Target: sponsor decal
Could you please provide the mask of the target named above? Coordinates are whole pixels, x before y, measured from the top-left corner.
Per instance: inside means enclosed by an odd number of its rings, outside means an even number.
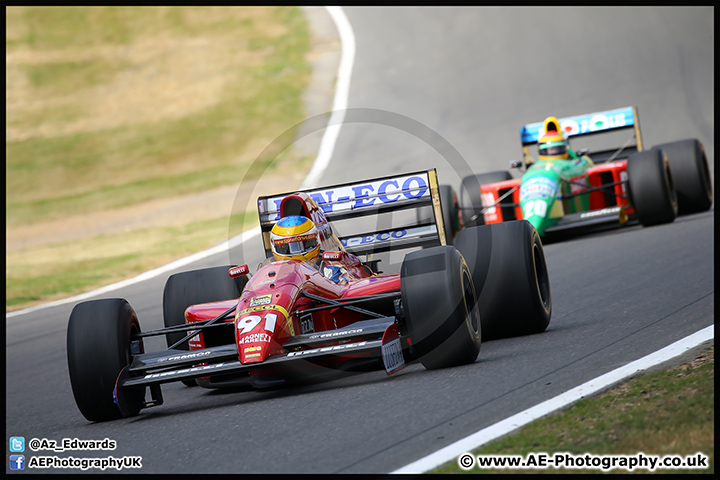
[[[323,260],[329,261],[332,260],[340,260],[341,256],[341,252],[326,251],[324,252],[323,253]]]
[[[532,177],[522,184],[520,191],[520,201],[523,202],[530,199],[539,198],[553,198],[557,192],[557,184],[551,180],[544,177]]]
[[[580,135],[605,130],[631,126],[635,124],[632,106],[614,110],[570,117],[559,119],[561,128],[567,136]],[[521,141],[524,143],[533,143],[537,141],[543,129],[543,122],[526,125],[521,128]]]
[[[249,304],[249,307],[253,307],[257,306],[270,304],[270,303],[272,299],[272,294],[268,294],[270,295],[264,295],[260,296],[252,297]]]
[[[404,358],[402,353],[402,349],[396,324],[392,324],[387,327],[383,335],[381,349],[383,361],[387,374],[390,375],[405,367],[405,363]]]
[[[347,344],[325,347],[321,348],[308,350],[293,352],[288,353],[288,357],[302,356],[321,353],[328,353],[359,348],[365,346],[367,342],[363,341],[358,343]]]
[[[229,269],[229,275],[234,278],[249,273],[249,269],[247,265],[243,265],[235,267]]]
[[[363,331],[362,329],[351,329],[353,330],[342,331],[338,331],[327,333],[318,334],[309,336],[309,339],[320,339],[337,337],[341,336],[350,335],[355,333],[359,333]]]
[[[482,204],[484,208],[484,213],[483,213],[486,223],[493,222],[498,219],[496,203],[496,195],[492,192],[482,192],[481,194]]]
[[[493,192],[486,192],[481,194],[482,202],[483,206],[486,207],[485,214],[496,214],[496,205],[495,207],[496,198]]]
[[[316,239],[315,234],[306,234],[292,237],[277,239],[274,240],[275,245],[282,245],[295,242]]]
[[[261,346],[254,346],[252,347],[248,347],[243,350],[245,354],[246,353],[259,351],[263,350]]]
[[[606,208],[599,210],[588,212],[582,213],[579,218],[586,218],[599,216],[612,214],[620,212],[621,207],[614,207],[610,208]]]
[[[399,338],[396,338],[386,343],[383,343],[381,348],[384,365],[387,373],[390,374],[394,373],[405,366],[405,363]]]
[[[218,363],[204,366],[188,368],[184,369],[164,372],[152,374],[145,375],[144,379],[152,379],[189,373],[203,372],[219,368],[225,365],[225,363]]]
[[[308,192],[325,214],[365,208],[407,200],[414,200],[425,197],[430,196],[429,179],[427,174],[409,175],[351,185],[334,187],[330,189],[315,190]],[[259,208],[262,213],[275,213],[267,219],[273,221],[279,219],[279,205],[284,197],[267,198],[265,206],[262,201]],[[314,220],[316,224],[325,222],[319,222]],[[273,208],[272,212],[267,211]]]
[[[363,245],[400,239],[415,238],[419,238],[423,236],[433,235],[437,235],[437,229],[435,225],[433,225],[388,231],[378,233],[340,239],[343,246],[351,248]]]
[[[377,234],[364,235],[359,237],[345,238],[341,239],[341,243],[346,247],[350,247],[360,245],[374,243],[380,241],[387,241],[391,239],[399,239],[405,237],[408,233],[408,231],[404,229],[401,229],[389,232],[384,232]]]
[[[250,334],[243,337],[238,340],[238,344],[254,343],[259,342],[265,342],[267,343],[271,341],[271,337],[269,334],[261,333],[253,333],[255,334]]]
[[[187,354],[171,356],[172,357],[160,358],[159,357],[158,362],[173,361],[179,360],[192,359],[201,357],[212,354],[210,351],[206,351],[202,352],[192,353]]]
[[[251,353],[253,354],[248,354],[244,357],[245,359],[250,358],[259,357],[262,355],[259,353]]]
[[[578,134],[580,131],[580,126],[575,120],[571,119],[566,120],[561,122],[560,126],[562,131],[568,136]]]
[[[237,318],[248,313],[261,311],[268,310],[275,310],[279,312],[284,315],[286,319],[289,318],[289,314],[285,308],[279,305],[271,304],[266,305],[260,305],[247,308],[242,310],[237,313],[236,318]]]

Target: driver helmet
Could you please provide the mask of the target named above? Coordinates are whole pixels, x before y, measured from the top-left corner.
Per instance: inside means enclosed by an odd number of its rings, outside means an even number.
[[[309,261],[315,259],[318,255],[320,250],[320,246],[317,229],[312,221],[306,217],[298,215],[292,215],[280,219],[273,227],[270,234],[271,246],[274,257],[278,260],[283,260],[292,259],[302,261]]]
[[[554,160],[559,159],[568,159],[569,155],[569,144],[564,133],[560,128],[559,123],[555,117],[548,117],[544,123],[544,133],[538,141],[538,157],[540,161]]]

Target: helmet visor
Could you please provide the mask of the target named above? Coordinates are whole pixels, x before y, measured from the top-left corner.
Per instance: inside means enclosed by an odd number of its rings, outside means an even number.
[[[555,156],[566,155],[568,152],[568,148],[566,143],[562,142],[549,142],[538,146],[539,150],[539,154],[542,156]]]
[[[275,252],[279,255],[288,256],[300,255],[309,252],[318,246],[317,233],[301,235],[285,239],[276,239],[274,243]]]

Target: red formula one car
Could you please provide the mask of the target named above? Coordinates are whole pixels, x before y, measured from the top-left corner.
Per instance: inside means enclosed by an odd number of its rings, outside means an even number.
[[[626,107],[618,109],[558,119],[549,116],[544,122],[525,125],[520,130],[524,162],[510,162],[513,168],[527,167],[521,178],[513,178],[509,171],[498,171],[469,176],[463,179],[459,197],[465,226],[501,223],[508,220],[527,219],[544,239],[625,224],[640,223],[645,226],[672,222],[677,215],[705,211],[712,205],[712,188],[708,163],[702,144],[696,138],[659,145],[644,151],[637,108]],[[564,149],[561,155],[545,155],[538,151],[539,162],[531,155],[530,148],[542,139],[553,140]],[[588,142],[595,140],[598,148],[575,151],[567,148],[568,137]],[[611,142],[616,141],[607,149],[608,138]],[[551,143],[543,143],[543,148],[548,147]]]
[[[430,170],[313,190],[259,198],[258,205],[266,259],[251,276],[247,265],[214,267],[171,275],[166,284],[163,299],[164,328],[143,333],[136,314],[126,300],[117,298],[78,303],[70,315],[67,338],[68,362],[72,388],[79,410],[90,421],[102,421],[138,414],[141,409],[163,403],[161,384],[178,381],[209,388],[243,385],[259,388],[335,375],[339,372],[384,368],[391,375],[417,359],[429,370],[470,363],[477,359],[482,338],[539,333],[547,328],[551,314],[550,285],[541,241],[533,226],[524,220],[461,230],[452,246],[446,245],[441,203],[435,170]],[[434,212],[429,222],[363,232],[339,238],[330,222],[376,219],[389,214],[400,218],[406,209],[429,208]],[[376,262],[359,257],[399,249],[414,249],[404,257],[399,273],[380,274]],[[152,335],[167,336],[168,350],[145,352],[142,339]]]

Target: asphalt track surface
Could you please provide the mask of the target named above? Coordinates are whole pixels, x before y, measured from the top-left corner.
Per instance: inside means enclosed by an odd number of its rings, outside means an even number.
[[[439,371],[427,371],[418,363],[389,378],[383,371],[360,374],[325,383],[270,391],[221,393],[169,383],[163,388],[165,404],[145,410],[137,417],[99,424],[88,423],[75,407],[67,372],[65,337],[71,304],[55,306],[6,319],[6,436],[59,440],[66,438],[117,440],[116,450],[100,452],[25,452],[27,457],[40,454],[64,457],[142,456],[142,473],[388,473],[472,433],[668,345],[714,323],[714,210],[677,219],[673,224],[647,228],[634,226],[545,245],[553,299],[552,322],[544,334],[485,342],[475,364]],[[507,169],[507,161],[520,158],[518,127],[552,114],[559,117],[633,105],[638,106],[645,146],[692,137],[702,140],[714,172],[714,24],[712,8],[346,8],[357,44],[348,105],[352,109],[378,109],[390,114],[357,110],[362,121],[342,127],[330,165],[319,183],[324,185],[435,167],[442,182],[459,187],[458,169],[428,144],[402,129],[419,123],[446,139],[474,172]],[[101,296],[126,298],[135,309],[144,330],[162,327],[162,289],[168,274]],[[223,264],[260,254],[258,237],[248,243],[255,254],[220,253],[180,270]],[[146,342],[146,349],[163,348],[164,341]],[[56,473],[81,472],[57,469]]]

